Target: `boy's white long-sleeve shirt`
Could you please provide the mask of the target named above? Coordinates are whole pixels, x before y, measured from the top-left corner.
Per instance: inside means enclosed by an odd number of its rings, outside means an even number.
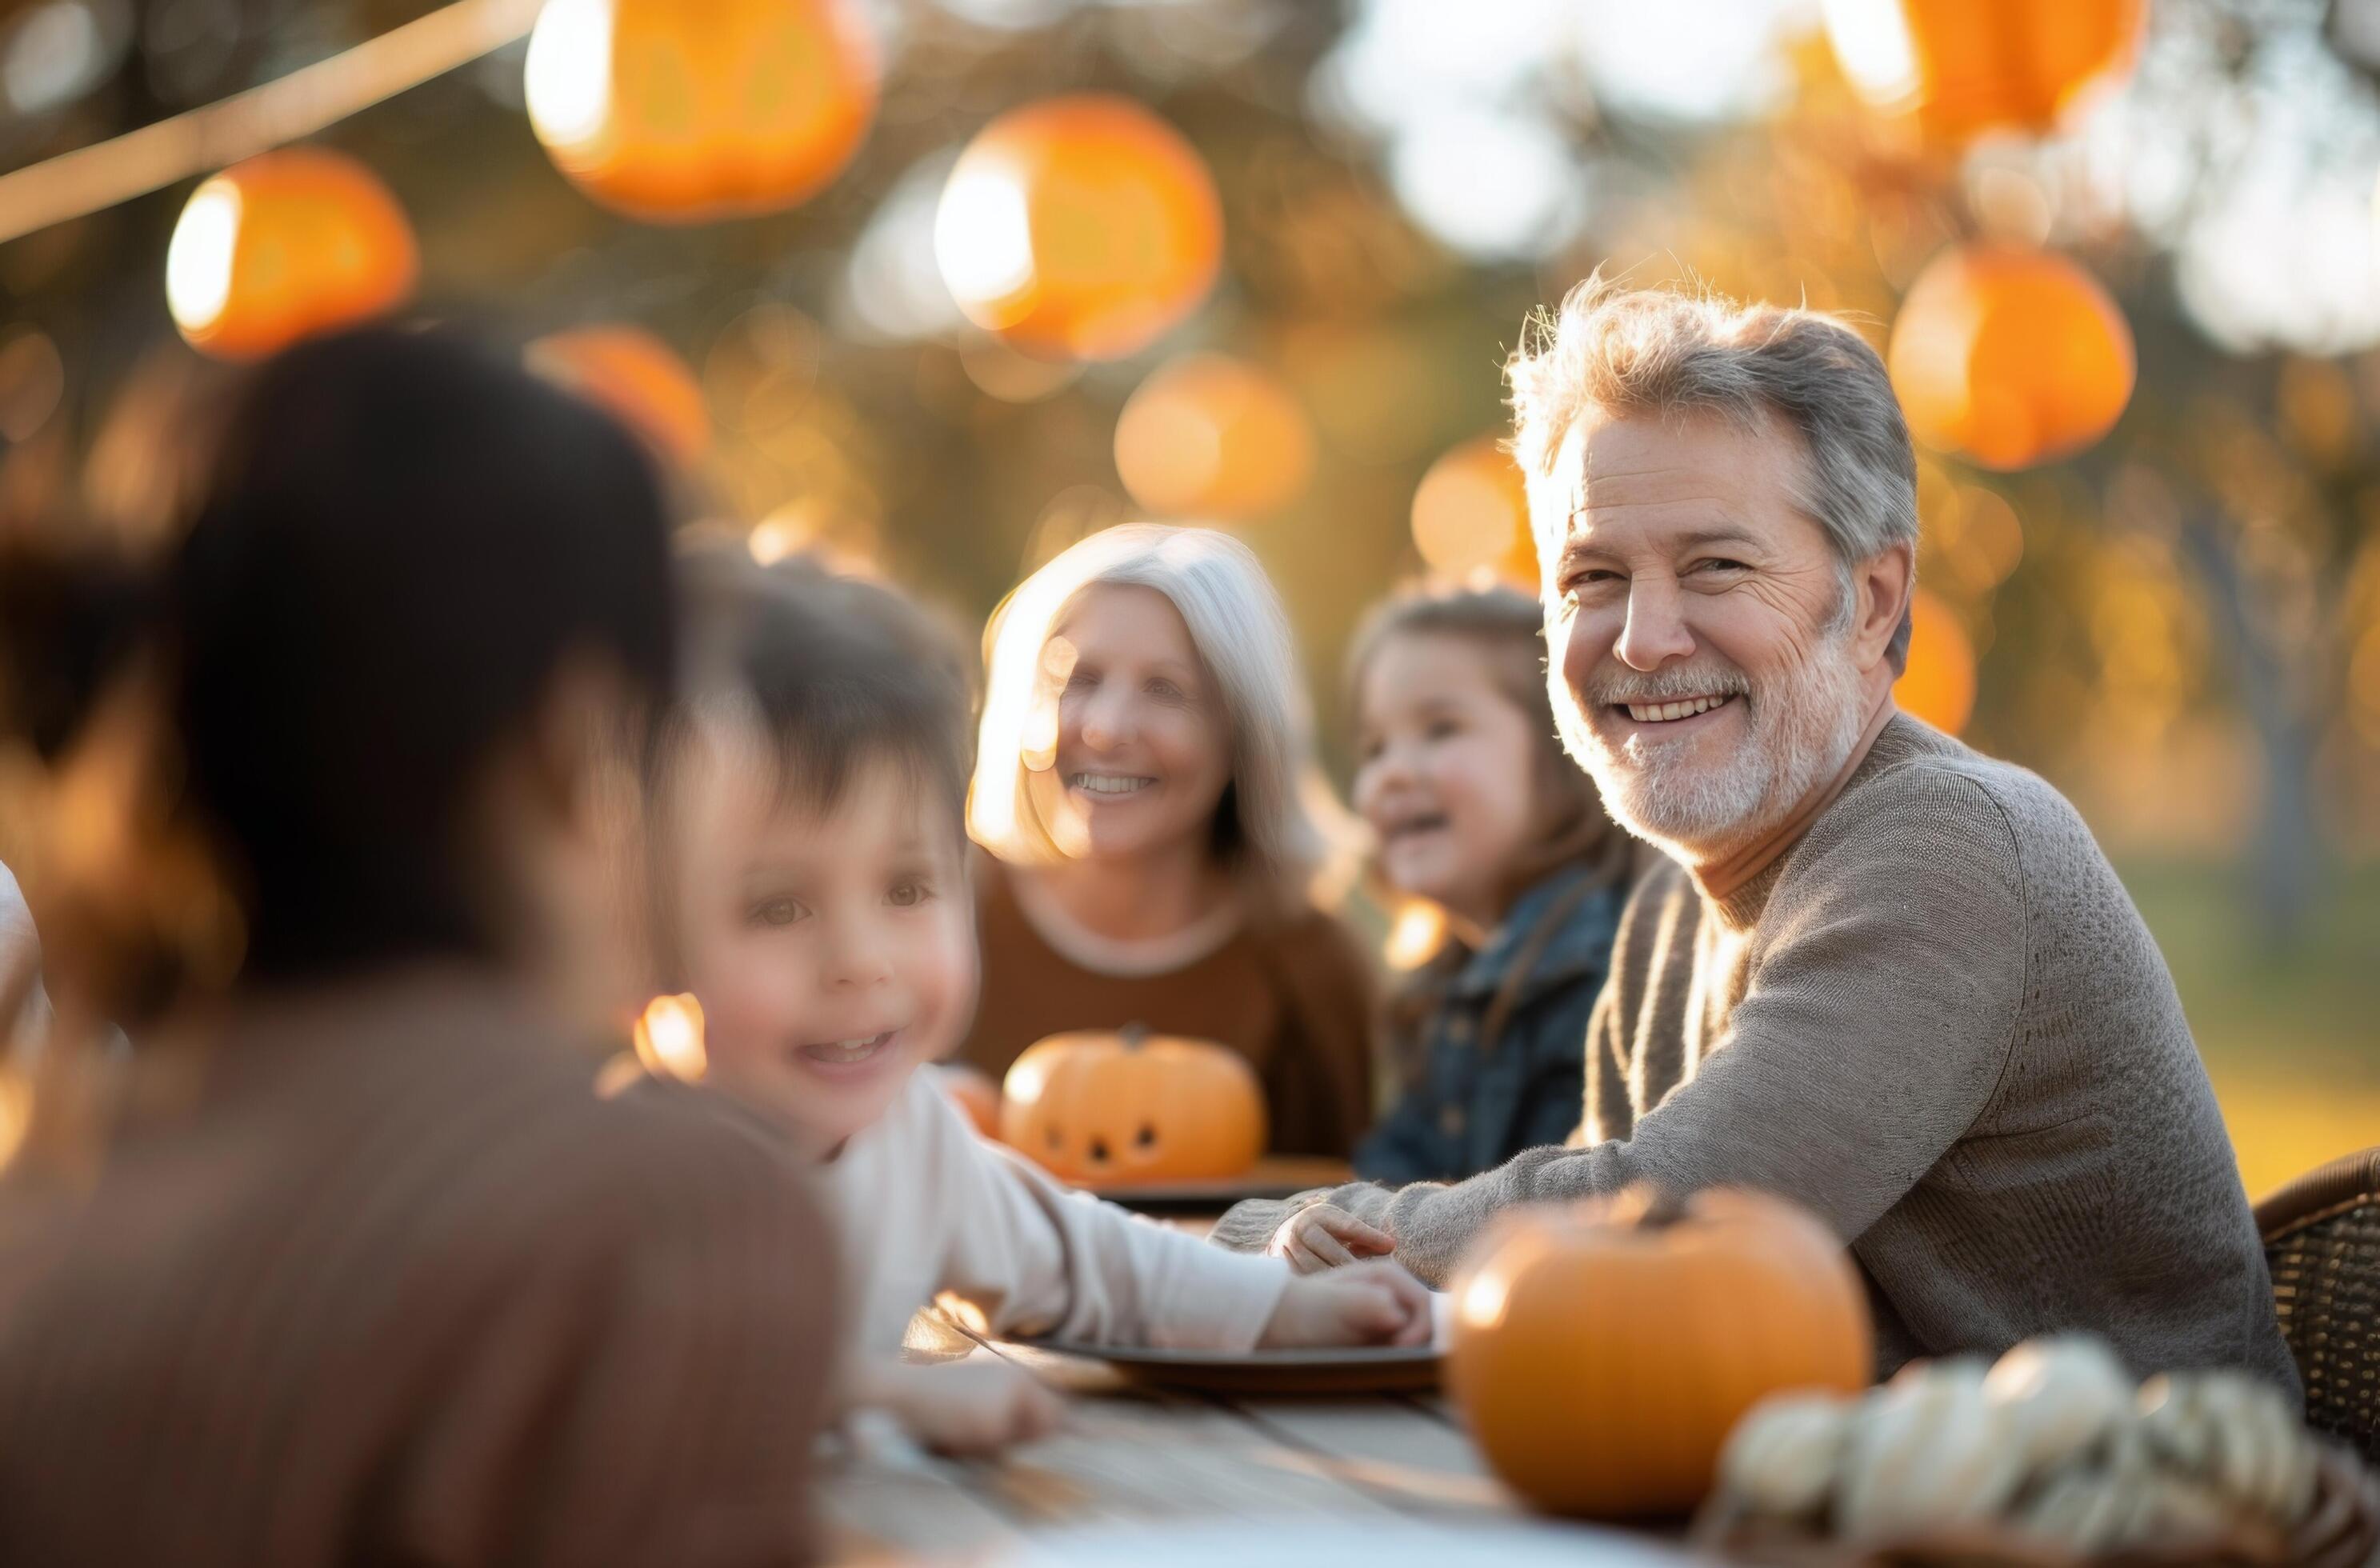
[[[915,1072],[881,1121],[856,1135],[822,1171],[821,1193],[839,1225],[850,1327],[863,1350],[896,1349],[914,1312],[945,1290],[977,1305],[996,1334],[1159,1347],[1247,1351],[1256,1345],[1291,1277],[1280,1259],[1231,1253],[1060,1185],[1020,1155],[980,1138],[939,1088],[930,1071]]]

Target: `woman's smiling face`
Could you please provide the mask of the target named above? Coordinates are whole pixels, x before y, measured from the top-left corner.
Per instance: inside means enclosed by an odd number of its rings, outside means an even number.
[[[1232,770],[1228,723],[1219,692],[1179,611],[1161,592],[1139,586],[1094,585],[1056,621],[1043,656],[1044,701],[1055,704],[1055,745],[1048,761],[1028,773],[1030,798],[1061,847],[1080,857],[1128,861],[1208,838]]]
[[[972,912],[957,825],[928,797],[931,791],[890,759],[856,767],[837,800],[822,811],[783,800],[769,786],[771,762],[715,735],[687,765],[681,937],[686,975],[704,1009],[709,1080],[774,1112],[826,1150],[881,1118],[915,1068],[949,1050],[971,1012],[977,972]]]

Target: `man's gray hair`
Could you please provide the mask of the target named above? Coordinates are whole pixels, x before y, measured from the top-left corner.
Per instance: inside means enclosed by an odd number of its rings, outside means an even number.
[[[1533,316],[1506,370],[1515,417],[1514,454],[1534,486],[1548,473],[1568,433],[1590,412],[1616,416],[1717,414],[1752,432],[1775,419],[1799,433],[1807,454],[1794,504],[1820,524],[1846,570],[1899,543],[1914,549],[1918,537],[1914,454],[1907,424],[1880,357],[1855,330],[1833,316],[1803,309],[1741,305],[1724,296],[1667,288],[1627,288],[1597,273],[1571,289],[1555,313]]]

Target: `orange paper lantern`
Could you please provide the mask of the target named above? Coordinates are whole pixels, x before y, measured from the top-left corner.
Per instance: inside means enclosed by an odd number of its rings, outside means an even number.
[[[1912,636],[1906,667],[1893,687],[1897,706],[1947,734],[1959,734],[1973,712],[1977,683],[1977,661],[1973,643],[1960,620],[1938,597],[1924,588],[1916,590],[1912,608]]]
[[[1315,445],[1310,423],[1296,398],[1266,371],[1225,355],[1199,353],[1177,359],[1152,374],[1133,395],[1121,412],[1115,435],[1115,461],[1125,488],[1140,505],[1157,516],[1229,521],[1262,516],[1295,499],[1311,478]]]
[[[641,437],[666,464],[675,468],[692,468],[708,453],[712,432],[702,392],[689,368],[666,344],[644,329],[624,325],[601,325],[570,330],[531,343],[525,357],[532,369],[602,407]]]
[[[409,299],[419,274],[419,253],[409,222],[384,184],[362,164],[328,149],[299,145],[251,158],[206,180],[193,192],[176,226],[165,259],[168,311],[188,342],[209,354],[237,359],[262,358],[303,337],[382,315]]]
[[[1488,576],[1534,594],[1538,590],[1539,575],[1524,477],[1495,436],[1479,436],[1456,446],[1439,457],[1424,475],[1413,500],[1412,530],[1416,548],[1432,571],[1463,582]]]
[[[877,106],[880,68],[877,47],[856,0],[547,0],[532,32],[525,70],[525,95],[532,128],[558,168],[596,201],[653,223],[687,223],[781,210],[810,198],[846,165],[866,136]]]
[[[1688,1512],[1712,1487],[1718,1452],[1737,1421],[1766,1396],[1796,1389],[1856,1392],[1872,1378],[1872,1335],[1864,1287],[1840,1242],[1819,1220],[1780,1198],[1748,1191],[1712,1189],[1674,1203],[1640,1187],[1609,1199],[1517,1209],[1488,1229],[1452,1285],[1454,1307],[1447,1383],[1496,1473],[1536,1506],[1590,1518],[1673,1514]]]
[[[1956,144],[1991,128],[2048,131],[2069,117],[2077,102],[2130,70],[2143,31],[2148,0],[1826,0],[1828,30],[1845,75],[1865,101],[1888,113],[1913,114],[1926,134]]]
[[[2069,456],[2102,438],[2120,416],[2132,392],[2136,369],[2133,338],[2120,310],[2091,275],[2064,257],[2020,246],[1975,245],[1951,249],[1929,262],[1909,289],[1893,325],[1888,357],[1891,378],[1916,439],[1993,468],[2016,469]]]
[[[1052,358],[1103,359],[1134,354],[1186,317],[1209,293],[1220,264],[1222,228],[1220,203],[1206,166],[1193,147],[1169,125],[1131,100],[1101,93],[1050,99],[1002,115],[976,136],[953,168],[937,212],[935,244],[941,273],[967,318],[1022,349]]]

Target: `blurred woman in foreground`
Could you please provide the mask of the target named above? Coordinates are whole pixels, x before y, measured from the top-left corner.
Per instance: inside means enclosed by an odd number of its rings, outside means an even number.
[[[133,1076],[80,1179],[43,1185],[18,1170],[0,1212],[0,1559],[198,1563],[784,1562],[807,1557],[801,1510],[829,1336],[826,1241],[785,1155],[687,1092],[598,1100],[591,1076],[642,978],[617,857],[636,831],[632,779],[672,659],[663,520],[654,480],[629,438],[595,412],[465,346],[432,335],[366,333],[299,347],[259,371],[234,411],[188,539],[156,576],[16,565],[0,592],[59,612],[13,619],[0,650],[10,737],[45,752],[67,808],[114,797],[108,833],[158,839],[95,884],[67,853],[20,869],[45,934],[62,1036],[103,1009],[137,1025]],[[136,962],[105,914],[137,900],[132,877],[180,877],[152,929],[182,935]],[[88,676],[66,702],[49,676],[66,668]],[[213,995],[189,970],[237,965]]]

